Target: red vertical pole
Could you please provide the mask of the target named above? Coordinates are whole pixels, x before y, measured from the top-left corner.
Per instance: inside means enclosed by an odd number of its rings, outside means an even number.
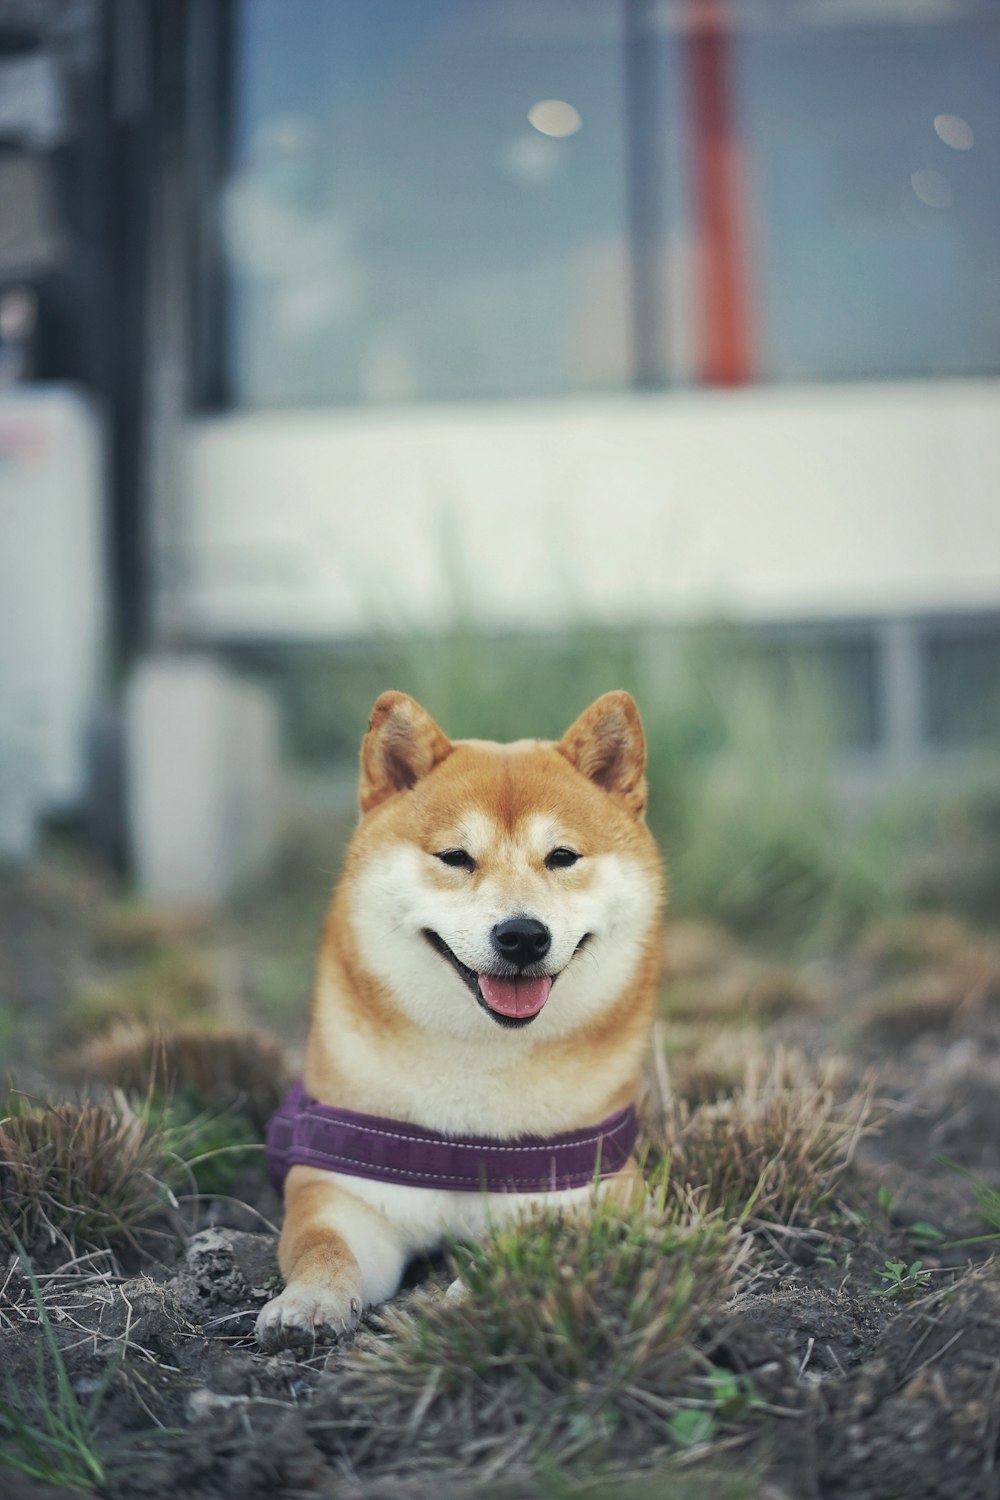
[[[696,225],[696,283],[701,312],[697,350],[700,379],[707,385],[735,386],[747,383],[752,375],[746,280],[747,264],[742,206],[743,176],[741,153],[734,133],[731,88],[731,44],[723,8],[716,0],[688,0],[685,40],[690,109],[690,149]]]

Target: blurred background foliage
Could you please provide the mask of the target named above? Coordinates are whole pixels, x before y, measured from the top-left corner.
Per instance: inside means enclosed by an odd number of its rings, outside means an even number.
[[[337,780],[347,803],[357,751],[374,697],[388,686],[410,693],[427,708],[453,738],[557,738],[592,699],[611,688],[625,687],[639,702],[648,741],[651,827],[663,847],[670,875],[671,911],[715,918],[742,936],[762,943],[837,942],[877,915],[914,906],[947,906],[988,922],[1000,890],[1000,784],[987,754],[967,761],[960,791],[949,791],[940,775],[894,788],[890,778],[878,789],[853,776],[850,749],[858,715],[833,659],[810,647],[776,647],[718,622],[683,631],[618,629],[587,623],[557,635],[496,635],[469,621],[439,635],[382,636],[332,651],[306,647],[244,651],[242,664],[270,680],[282,703],[289,749],[296,766]]]

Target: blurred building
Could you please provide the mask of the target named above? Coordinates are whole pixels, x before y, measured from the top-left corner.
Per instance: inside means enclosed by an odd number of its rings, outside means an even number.
[[[8,394],[0,409],[14,468],[42,385],[80,396],[104,445],[97,473],[110,525],[111,638],[121,661],[152,651],[203,651],[249,641],[347,640],[373,630],[446,627],[460,599],[489,628],[558,628],[577,618],[662,624],[725,616],[775,644],[817,651],[850,687],[855,746],[893,765],[1000,732],[1000,13],[986,0],[236,0],[0,0],[0,293]],[[77,584],[100,589],[99,565]]]

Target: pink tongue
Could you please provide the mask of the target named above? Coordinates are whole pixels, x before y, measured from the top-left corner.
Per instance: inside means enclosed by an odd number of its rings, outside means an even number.
[[[545,1004],[552,986],[552,979],[548,977],[536,978],[502,978],[481,974],[479,978],[480,989],[487,1004],[494,1011],[510,1017],[521,1018],[536,1015]]]

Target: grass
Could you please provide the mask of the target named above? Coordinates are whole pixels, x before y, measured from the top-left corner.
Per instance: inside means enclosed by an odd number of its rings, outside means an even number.
[[[606,1500],[611,1495],[617,1500],[706,1500],[752,1500],[764,1491],[758,1474],[744,1469],[721,1469],[713,1464],[701,1464],[689,1473],[674,1463],[643,1473],[614,1470],[593,1473],[585,1477],[543,1476],[537,1487],[527,1488],[523,1479],[514,1486],[483,1492],[485,1500],[550,1500]],[[468,1500],[468,1492],[464,1491],[463,1500]]]
[[[136,901],[113,901],[104,907],[91,935],[90,954],[102,962],[122,965],[133,964],[164,953],[175,947],[199,936],[205,927],[204,916],[199,914],[182,914],[161,911]]]
[[[754,1249],[785,1224],[796,1234],[827,1223],[833,1195],[858,1135],[870,1126],[870,1099],[846,1092],[834,1068],[816,1069],[789,1052],[768,1058],[760,1042],[738,1071],[729,1058],[731,1094],[706,1104],[654,1101],[652,1124],[660,1151],[649,1163],[656,1200],[651,1215],[604,1204],[590,1217],[563,1221],[546,1214],[492,1233],[483,1245],[455,1248],[452,1268],[469,1291],[463,1300],[423,1291],[386,1309],[378,1333],[363,1333],[356,1354],[339,1351],[309,1408],[308,1429],[321,1469],[414,1486],[432,1470],[441,1492],[547,1497],[614,1494],[749,1497],[761,1491],[752,1461],[775,1434],[776,1412],[797,1407],[798,1397],[777,1396],[766,1375],[747,1378],[728,1304]],[[177,1098],[198,1078],[198,1105],[220,1112],[205,1096],[216,1078],[236,1100],[257,1060],[234,1049],[214,1051],[203,1033],[192,1030],[177,1045],[144,1034],[123,1036],[116,1078],[148,1085],[150,1064],[168,1074]],[[880,1316],[873,1292],[909,1315],[908,1302],[925,1291],[925,1267],[887,1261],[882,1277],[868,1259],[852,1289]],[[31,1426],[33,1443],[48,1421],[32,1391],[9,1402]],[[166,1145],[185,1158],[212,1143],[182,1143],[182,1125],[162,1117]],[[744,1476],[719,1469],[730,1445],[748,1460]],[[252,1458],[254,1476],[268,1462],[265,1439]],[[883,1193],[878,1206],[888,1219],[892,1200]],[[244,1330],[237,1312],[225,1328]],[[734,960],[732,944],[718,973]]]
[[[472,1490],[467,1476],[453,1479],[443,1473],[434,1477],[433,1494],[441,1500],[493,1500],[606,1500],[613,1495],[615,1500],[704,1500],[707,1495],[713,1500],[783,1500],[779,1493],[763,1482],[759,1465],[722,1466],[717,1462],[701,1461],[689,1466],[685,1461],[671,1460],[643,1471],[632,1464],[593,1467],[587,1474],[569,1474],[544,1464],[534,1474],[523,1468],[486,1482],[477,1479]],[[424,1500],[428,1492],[425,1477],[409,1483],[405,1477],[364,1491],[376,1500]]]
[[[951,1247],[964,1247],[1000,1243],[1000,1192],[964,1167],[956,1162],[944,1160],[943,1164],[968,1181],[973,1191],[980,1217],[987,1230],[985,1234],[947,1242]]]
[[[714,975],[671,981],[664,987],[662,1012],[670,1020],[691,1020],[709,1024],[722,1022],[739,1024],[751,1020],[771,1019],[795,1011],[810,1011],[817,1003],[816,988],[792,969],[744,959],[732,962]]]
[[[970,921],[996,927],[1000,901],[1000,788],[995,753],[983,759],[975,774],[970,772],[960,791],[944,798],[924,797],[904,810],[906,842],[910,854],[903,880],[905,905],[935,911],[950,910]]]
[[[876,924],[863,933],[858,952],[886,978],[863,1008],[859,1017],[875,1038],[892,1043],[928,1030],[949,1028],[988,1005],[1000,1004],[1000,945],[947,914],[929,913],[900,916]]]
[[[86,1405],[82,1405],[73,1389],[37,1280],[21,1245],[16,1244],[37,1312],[42,1337],[36,1346],[36,1381],[26,1400],[23,1393],[0,1396],[0,1468],[73,1492],[92,1491],[104,1485],[109,1475],[96,1442],[95,1421],[117,1367],[110,1363]]]
[[[669,1058],[669,1086],[673,1100],[685,1100],[692,1106],[734,1094],[745,1081],[749,1059],[756,1059],[759,1066],[764,1067],[765,1050],[760,1029],[756,1026],[729,1022],[723,1027],[711,1024],[696,1025],[660,1022],[657,1033]]]
[[[230,940],[244,958],[248,1003],[253,1014],[285,1034],[304,1031],[313,986],[316,952],[340,858],[356,822],[353,766],[343,791],[334,794],[334,808],[311,806],[290,821],[284,842],[271,868],[243,886],[229,911]]]
[[[954,1026],[962,1016],[976,1010],[984,997],[978,985],[962,974],[928,970],[896,981],[877,993],[859,1008],[857,1018],[874,1039],[883,1043],[898,1044],[927,1031],[945,1031]]]
[[[161,1130],[166,1149],[184,1163],[198,1191],[205,1195],[226,1194],[238,1184],[242,1171],[260,1154],[267,1123],[280,1103],[291,1080],[284,1048],[277,1037],[262,1031],[206,1032],[189,1026],[166,1031],[142,1027],[117,1027],[110,1035],[92,1040],[81,1056],[80,1071],[86,1078],[99,1078],[128,1097],[144,1119]]]
[[[205,954],[183,947],[155,948],[121,973],[85,990],[67,1012],[66,1022],[69,1032],[85,1037],[105,1032],[120,1024],[169,1025],[184,1021],[210,1018],[217,1012],[219,999],[218,983]]]
[[[97,1249],[138,1250],[163,1233],[177,1212],[174,1190],[183,1177],[183,1167],[158,1125],[119,1098],[116,1104],[34,1102],[11,1087],[0,1109],[0,1245],[9,1250],[23,1243],[34,1256],[58,1246],[76,1256]]]
[[[873,914],[892,908],[898,885],[899,830],[845,819],[834,794],[831,774],[843,733],[834,689],[817,661],[776,660],[737,631],[718,625],[676,634],[580,625],[557,636],[493,636],[465,618],[445,635],[388,637],[331,655],[314,650],[283,651],[256,662],[268,666],[284,701],[294,755],[313,764],[353,764],[374,696],[389,685],[415,695],[454,737],[509,739],[530,736],[557,738],[590,700],[613,686],[631,690],[641,707],[648,739],[651,825],[669,855],[674,910],[716,918],[735,931],[777,941],[853,931]]]
[[[768,1062],[751,1053],[741,1083],[730,1096],[691,1105],[686,1099],[649,1101],[644,1122],[654,1152],[669,1163],[671,1191],[696,1202],[702,1213],[718,1212],[744,1226],[771,1224],[810,1230],[823,1222],[838,1180],[851,1161],[858,1139],[873,1128],[871,1092],[867,1088],[842,1096],[836,1062],[814,1068],[798,1055],[780,1048]]]
[[[291,1079],[284,1049],[278,1037],[263,1031],[209,1031],[184,1024],[167,1030],[133,1025],[120,1027],[88,1044],[79,1064],[84,1075],[98,1078],[130,1095],[146,1096],[152,1088],[160,1101],[170,1100],[189,1113],[222,1112],[243,1118],[259,1135],[282,1100]]]
[[[663,957],[663,978],[666,983],[675,983],[715,977],[726,968],[733,957],[734,947],[732,934],[717,923],[702,919],[678,917],[672,913],[664,934]]]
[[[950,913],[925,911],[896,913],[872,923],[861,934],[857,946],[860,954],[879,969],[893,973],[907,973],[933,965],[975,962],[988,954],[996,960],[997,952],[995,945],[987,943],[964,922]]]
[[[167,1147],[175,1154],[198,1194],[208,1197],[228,1195],[238,1186],[247,1167],[263,1160],[263,1143],[260,1132],[243,1114],[202,1108],[184,1095],[150,1100],[147,1109],[149,1121],[161,1130]]]
[[[0,1402],[0,1470],[70,1493],[104,1492],[108,1483],[135,1464],[122,1457],[142,1444],[142,1435],[132,1434],[129,1439],[109,1443],[98,1434],[98,1419],[128,1348],[128,1328],[85,1403],[77,1395],[34,1269],[22,1244],[15,1240],[15,1249],[34,1304],[40,1336],[35,1345],[35,1377],[33,1385],[16,1385],[5,1375]],[[174,1434],[162,1426],[154,1431],[158,1442]]]
[[[887,899],[884,881],[857,828],[842,817],[833,792],[833,766],[839,733],[832,695],[820,674],[797,671],[777,681],[762,660],[732,658],[732,645],[719,640],[702,664],[716,704],[715,747],[673,767],[661,752],[661,707],[652,713],[650,775],[653,786],[661,777],[669,793],[671,770],[686,770],[684,818],[663,829],[680,908],[715,918],[736,933],[787,942],[815,932],[836,933],[853,929],[864,914],[881,908]]]
[[[370,1338],[345,1362],[337,1384],[336,1419],[350,1426],[352,1462],[360,1462],[367,1449],[406,1453],[407,1461],[446,1456],[498,1471],[515,1457],[565,1464],[581,1458],[670,1447],[670,1421],[686,1407],[704,1405],[702,1378],[711,1372],[712,1329],[732,1291],[740,1257],[738,1237],[719,1220],[690,1215],[660,1194],[654,1206],[626,1208],[606,1199],[573,1219],[540,1210],[522,1222],[491,1230],[484,1241],[453,1250],[453,1270],[466,1290],[461,1296],[419,1295],[406,1305],[389,1305],[380,1316],[381,1337]],[[685,1446],[682,1420],[673,1437],[674,1446]]]
[[[352,767],[373,700],[387,686],[416,696],[452,736],[494,739],[557,738],[589,701],[610,688],[628,688],[640,704],[648,737],[651,826],[668,854],[674,911],[713,919],[765,946],[845,941],[874,919],[918,905],[955,906],[988,921],[998,908],[1000,791],[995,764],[955,794],[925,784],[848,813],[834,783],[853,711],[850,686],[820,649],[753,642],[745,631],[717,623],[686,631],[614,628],[582,623],[555,634],[494,634],[479,625],[464,599],[462,570],[453,569],[454,626],[438,635],[402,631],[330,652],[308,647],[248,653],[256,668],[268,673],[284,705],[292,754],[301,764]],[[287,981],[280,971],[274,977],[275,1006],[283,1003]]]
[[[924,1262],[918,1259],[908,1265],[905,1261],[885,1260],[883,1269],[878,1272],[875,1286],[871,1289],[872,1295],[891,1301],[901,1301],[910,1300],[924,1295],[930,1288],[931,1279],[930,1272],[924,1269]]]

